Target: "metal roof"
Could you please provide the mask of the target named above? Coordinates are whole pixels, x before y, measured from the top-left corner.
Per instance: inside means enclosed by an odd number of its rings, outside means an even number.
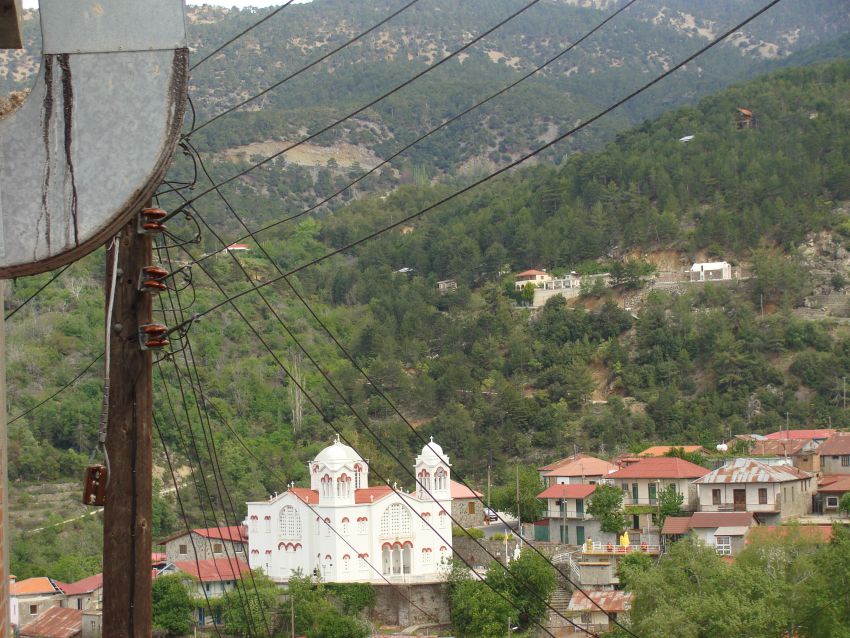
[[[850,433],[844,432],[837,432],[822,443],[817,453],[822,456],[831,455],[850,455]]]
[[[599,611],[600,606],[606,613],[618,613],[630,610],[633,594],[618,590],[605,590],[603,591],[587,591],[587,596],[583,593],[579,591],[575,591],[572,596],[568,607],[569,611],[575,611],[586,612]]]
[[[687,534],[690,529],[691,516],[683,517],[668,516],[664,519],[664,523],[661,532],[662,535],[680,535]]]
[[[691,515],[690,524],[691,529],[713,528],[735,526],[752,526],[755,522],[753,512],[698,512]]]
[[[755,460],[738,458],[733,460],[727,465],[708,473],[694,482],[700,484],[736,483],[740,484],[759,483],[778,483],[811,478],[810,474],[801,471],[791,466],[785,465],[770,466]]]
[[[73,638],[82,634],[82,611],[77,609],[53,607],[47,610],[36,619],[21,628],[20,633],[20,638]]]

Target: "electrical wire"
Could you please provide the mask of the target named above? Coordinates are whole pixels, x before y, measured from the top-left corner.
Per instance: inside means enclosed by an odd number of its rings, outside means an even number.
[[[103,357],[104,353],[102,352],[82,369],[73,379],[45,399],[11,419],[8,423],[8,426],[38,409],[53,399],[66,390],[71,387]]]
[[[213,51],[205,56],[200,60],[190,66],[190,71],[192,71],[231,44],[276,15],[285,8],[294,2],[294,0],[287,0],[286,2],[261,19],[257,21],[248,27],[222,44]]]
[[[107,303],[104,336],[105,343],[104,358],[104,381],[102,405],[99,428],[97,447],[104,455],[107,479],[106,486],[108,487],[111,477],[111,469],[106,442],[110,402],[111,354],[111,341],[113,329],[113,314],[119,268],[118,267],[120,247],[119,237],[115,235],[107,252],[112,251],[112,275],[109,287],[109,298]]]
[[[287,152],[321,135],[411,84],[424,75],[433,71],[437,68],[459,55],[469,48],[540,2],[542,0],[531,0],[518,10],[514,12],[445,57],[424,69],[390,90],[332,123],[256,163],[205,190],[190,199],[176,210],[165,217],[162,221],[166,221],[183,210],[189,205],[221,187],[241,177]]]
[[[220,113],[199,125],[194,125],[186,136],[191,135],[217,120],[275,89],[310,69],[345,48],[356,42],[416,4],[420,0],[410,0],[409,2],[377,23],[335,48],[268,87],[259,93],[244,100]]]
[[[782,0],[772,0],[760,9],[735,26],[718,36],[682,61],[578,125],[525,155],[428,206],[414,213],[301,265],[281,275],[270,279],[253,287],[239,292],[212,306],[198,315],[202,317],[221,308],[234,300],[270,285],[368,241],[417,218],[507,172],[587,127],[669,76],[724,40],[780,2]],[[181,210],[195,200],[189,200],[177,210]]]
[[[356,185],[388,164],[414,146],[467,115],[507,92],[555,62],[579,45],[632,5],[639,0],[628,0],[628,1],[583,35],[577,40],[559,52],[506,86],[482,100],[463,110],[402,147],[373,167],[330,195],[308,208],[300,212],[276,221],[256,230],[253,234],[256,235],[287,222],[297,219],[318,209]],[[200,158],[200,153],[188,140],[184,140],[189,148]],[[250,234],[237,239],[234,243],[241,242],[253,237]],[[200,262],[213,255],[209,254],[201,257]]]
[[[6,315],[4,319],[8,321],[13,316],[39,295],[39,294],[58,278],[74,264],[72,263],[63,267],[57,272],[43,285],[20,304]]]

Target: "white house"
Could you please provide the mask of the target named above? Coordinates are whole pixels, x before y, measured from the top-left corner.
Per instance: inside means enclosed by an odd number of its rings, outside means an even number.
[[[515,290],[520,291],[529,283],[537,287],[543,286],[545,282],[553,281],[553,278],[551,275],[544,271],[534,269],[530,269],[519,273],[515,277]]]
[[[319,575],[323,580],[333,582],[385,582],[383,576],[397,582],[436,582],[444,579],[442,565],[450,559],[452,550],[450,463],[439,445],[432,441],[424,447],[414,463],[417,480],[417,491],[408,493],[383,485],[368,487],[369,465],[354,450],[338,440],[322,450],[308,466],[311,479],[310,489],[294,487],[263,502],[249,502],[246,522],[249,536],[249,565],[261,569],[276,582],[285,582],[294,573]]]
[[[756,513],[762,521],[772,524],[791,517],[806,514],[811,510],[812,494],[817,490],[817,485],[811,474],[799,470],[790,465],[770,466],[751,459],[740,458],[693,481],[698,487],[700,511],[707,512],[735,511]]]
[[[724,261],[720,262],[698,262],[693,264],[690,270],[690,281],[705,281],[728,280],[732,279],[732,269],[729,263]]]

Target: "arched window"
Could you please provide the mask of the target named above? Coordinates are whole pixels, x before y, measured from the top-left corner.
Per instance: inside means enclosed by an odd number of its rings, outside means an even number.
[[[424,496],[425,492],[430,492],[431,488],[431,478],[429,472],[425,469],[421,469],[417,476],[420,487],[420,496]]]
[[[341,534],[345,535],[347,536],[350,532],[350,523],[349,518],[345,517],[341,521],[341,526],[340,530]]]
[[[346,474],[343,474],[337,478],[336,491],[337,497],[345,498],[349,496],[350,492],[350,488],[351,480]]]
[[[367,534],[367,527],[368,517],[361,517],[357,519],[357,534]]]
[[[358,555],[358,567],[360,571],[363,571],[369,569],[368,560],[369,556],[368,553],[363,553]]]
[[[321,480],[322,496],[328,497],[332,496],[332,480],[329,475],[325,474]]]
[[[441,510],[438,515],[438,526],[441,528],[445,528],[447,523],[448,517],[445,510]]]
[[[422,564],[431,564],[432,551],[430,548],[422,548]]]
[[[362,483],[362,475],[363,467],[359,463],[354,465],[354,488],[359,489],[365,487]]]
[[[258,530],[258,516],[254,515],[253,514],[250,518],[250,531],[253,532],[257,532]]]
[[[440,554],[440,562],[443,563],[447,562],[448,558],[448,551],[446,547],[445,546],[441,546],[439,550]]]
[[[288,539],[300,539],[302,534],[301,527],[301,519],[294,507],[287,505],[281,509],[279,516],[279,532],[282,537]]]
[[[271,532],[271,516],[267,515],[264,518],[264,530],[267,534]]]
[[[446,483],[446,471],[441,467],[436,470],[434,477],[434,489],[439,491],[440,490],[445,490],[447,486]]]
[[[331,533],[331,529],[330,518],[325,518],[324,521],[325,535],[330,537]]]
[[[350,557],[347,553],[343,557],[343,571],[347,573],[348,572],[350,572]]]
[[[425,512],[421,514],[421,529],[430,529],[429,525],[427,524],[431,521],[430,516],[431,516],[429,512]]]
[[[380,528],[382,537],[405,537],[411,535],[411,517],[410,512],[406,507],[399,503],[394,503],[389,506],[382,516]]]

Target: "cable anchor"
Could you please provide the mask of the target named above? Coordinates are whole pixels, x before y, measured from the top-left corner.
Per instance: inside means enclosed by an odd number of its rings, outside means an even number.
[[[138,290],[142,292],[157,293],[164,291],[167,287],[163,280],[171,274],[166,270],[158,266],[150,265],[142,267],[138,279]]]
[[[158,350],[168,346],[170,342],[167,336],[170,330],[163,324],[152,323],[146,324],[140,326],[138,331],[139,343],[142,350]]]

